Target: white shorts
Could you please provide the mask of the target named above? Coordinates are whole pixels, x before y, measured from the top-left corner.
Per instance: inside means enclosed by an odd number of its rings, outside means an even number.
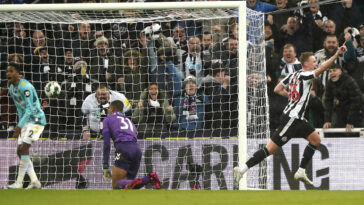
[[[28,143],[26,144],[31,144],[39,139],[40,136],[44,129],[44,127],[43,125],[33,124],[27,124],[21,129],[21,133],[19,137],[18,138],[18,145],[23,144],[23,142]]]

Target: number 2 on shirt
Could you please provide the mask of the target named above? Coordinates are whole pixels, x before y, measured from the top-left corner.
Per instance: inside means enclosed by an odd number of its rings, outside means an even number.
[[[133,133],[134,129],[133,126],[130,120],[130,119],[119,116],[116,117],[119,118],[121,121],[122,126],[120,126],[120,129],[124,130],[129,129],[130,126],[130,129]],[[126,119],[127,123],[125,121]]]

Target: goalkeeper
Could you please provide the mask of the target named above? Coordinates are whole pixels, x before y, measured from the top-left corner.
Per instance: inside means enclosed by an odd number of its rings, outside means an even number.
[[[16,182],[8,186],[9,189],[19,189],[23,188],[23,180],[26,173],[30,176],[31,182],[26,189],[41,188],[41,185],[34,170],[33,164],[29,156],[29,150],[32,143],[38,140],[43,130],[46,123],[45,115],[40,106],[40,103],[35,89],[31,83],[24,79],[20,73],[20,68],[18,64],[10,63],[7,68],[6,77],[10,86],[9,93],[12,98],[17,109],[19,122],[14,130],[13,138],[18,138],[18,144],[17,153],[20,159],[18,175]]]
[[[103,153],[103,174],[105,181],[109,182],[112,177],[112,189],[138,189],[151,182],[155,189],[160,189],[161,185],[157,175],[154,171],[148,175],[141,179],[135,179],[139,168],[142,155],[141,149],[137,143],[137,132],[134,123],[123,114],[122,113],[124,104],[121,101],[117,100],[111,103],[109,107],[109,114],[103,121],[103,129],[102,131],[104,144]],[[115,150],[115,159],[114,166],[112,170],[112,176],[109,168],[110,142],[110,138],[113,139]]]

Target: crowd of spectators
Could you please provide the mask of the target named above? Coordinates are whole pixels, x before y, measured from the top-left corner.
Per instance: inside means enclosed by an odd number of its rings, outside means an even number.
[[[1,114],[1,129],[11,130],[16,123],[16,111],[8,94],[5,73],[9,61],[22,64],[24,77],[31,82],[37,90],[49,123],[46,128],[51,138],[66,137],[71,134],[87,139],[98,136],[102,128],[102,119],[106,116],[108,106],[114,99],[124,102],[125,112],[136,124],[139,132],[161,132],[216,129],[225,130],[237,129],[238,119],[238,20],[225,10],[217,9],[214,13],[226,15],[225,18],[192,19],[185,10],[176,11],[179,17],[171,20],[151,20],[145,21],[146,17],[164,14],[157,10],[144,13],[135,10],[111,12],[76,12],[69,14],[77,23],[34,23],[18,22],[8,23],[0,22]],[[353,0],[345,0],[334,4],[316,5],[309,8],[290,11],[285,10],[306,3],[316,3],[320,0],[247,0],[247,7],[265,13],[264,33],[266,60],[266,77],[255,74],[248,75],[248,81],[253,88],[263,86],[257,78],[261,78],[268,88],[270,120],[270,129],[275,129],[281,112],[287,101],[273,93],[273,88],[286,75],[301,69],[299,57],[302,52],[310,51],[314,52],[319,64],[329,58],[344,41],[349,50],[335,62],[334,66],[315,81],[306,117],[314,127],[343,127],[350,128],[363,126],[364,98],[364,19],[363,14],[364,2]],[[50,81],[57,81],[62,87],[62,91],[58,98],[47,98],[43,90],[44,84]],[[89,23],[82,19],[96,19],[100,17],[126,19],[118,23]],[[256,109],[260,102],[249,99],[248,109]],[[96,1],[79,1],[91,4]],[[231,133],[222,131],[225,135]],[[264,61],[256,57],[257,61]]]

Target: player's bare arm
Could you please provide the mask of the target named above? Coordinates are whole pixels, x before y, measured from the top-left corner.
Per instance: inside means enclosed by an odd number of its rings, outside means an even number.
[[[343,44],[332,57],[323,63],[320,67],[315,70],[315,76],[318,76],[324,72],[338,57],[346,52],[347,49],[345,45],[346,44],[346,40]]]
[[[284,86],[280,83],[278,83],[274,89],[274,92],[280,95],[288,98],[289,96],[289,94]]]

